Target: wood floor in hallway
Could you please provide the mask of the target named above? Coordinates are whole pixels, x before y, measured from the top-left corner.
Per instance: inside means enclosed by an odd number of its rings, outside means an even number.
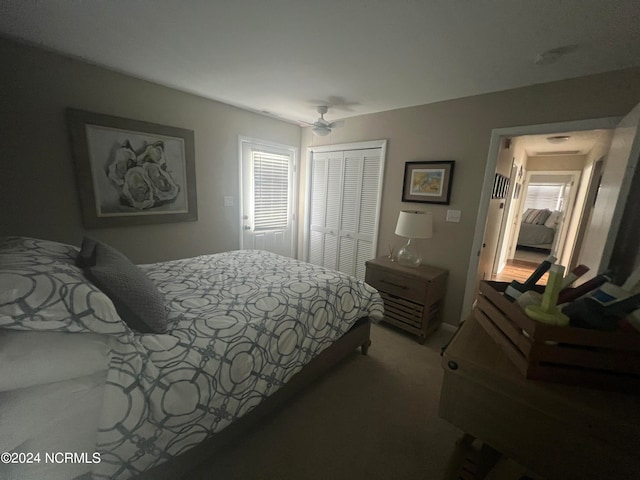
[[[492,280],[496,281],[507,282],[514,280],[521,282],[526,281],[539,264],[518,260],[509,260],[503,270],[498,274],[492,276]],[[546,285],[548,277],[548,273],[545,273],[537,283],[540,285]]]

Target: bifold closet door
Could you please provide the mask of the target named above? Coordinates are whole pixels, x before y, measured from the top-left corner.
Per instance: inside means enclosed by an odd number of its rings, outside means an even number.
[[[382,164],[381,149],[376,149],[323,152],[313,154],[311,167],[309,228],[308,237],[309,241],[307,261],[344,272],[364,280],[365,270],[365,262],[375,256],[375,235],[377,231],[379,194],[381,189]]]

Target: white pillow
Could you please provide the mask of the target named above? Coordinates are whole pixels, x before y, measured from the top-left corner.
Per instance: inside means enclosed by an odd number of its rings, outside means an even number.
[[[0,329],[0,392],[56,382],[88,375],[107,370],[109,363],[109,336],[84,333],[75,334],[58,332],[18,331]]]
[[[549,228],[556,228],[559,220],[560,218],[561,212],[557,211],[553,211],[549,216],[545,222],[544,225]]]
[[[88,281],[80,269],[72,265],[55,261],[44,265],[37,260],[31,264],[0,265],[0,327],[15,330],[30,330],[80,332],[106,334],[126,333],[130,331],[118,314],[111,300],[102,292]]]
[[[97,430],[104,396],[106,372],[64,381],[4,392],[0,392],[0,433],[0,451],[29,452],[39,452],[41,456],[39,463],[23,464],[0,464],[0,478],[27,480],[67,480],[73,478],[94,478],[90,475],[80,477],[90,470],[93,465],[73,462],[61,464],[53,464],[45,462],[45,452],[87,452],[90,460],[96,449]]]
[[[37,260],[40,264],[45,264],[53,262],[58,262],[71,265],[75,265],[78,257],[79,249],[75,246],[53,241],[46,240],[27,237],[10,236],[8,237],[0,237],[0,264],[14,263],[15,265],[16,261],[33,263]]]
[[[120,318],[111,300],[85,277],[81,268],[75,265],[79,250],[73,246],[45,240],[32,239],[23,237],[2,237],[0,241],[0,328],[20,330],[41,330],[98,333],[129,333],[129,329]]]

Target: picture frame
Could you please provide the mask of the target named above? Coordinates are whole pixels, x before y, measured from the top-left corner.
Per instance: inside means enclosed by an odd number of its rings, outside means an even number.
[[[496,173],[494,177],[494,182],[492,192],[492,199],[502,199],[507,196],[510,184],[510,178],[498,173]]]
[[[197,201],[195,165],[194,132],[190,130],[70,108],[66,110],[83,222],[85,228],[97,228],[191,221],[197,220]]]
[[[516,183],[514,189],[513,199],[515,200],[519,199],[522,185],[520,183]]]
[[[455,161],[426,161],[406,162],[405,166],[402,197],[402,202],[430,203],[437,204],[450,205],[451,191]]]

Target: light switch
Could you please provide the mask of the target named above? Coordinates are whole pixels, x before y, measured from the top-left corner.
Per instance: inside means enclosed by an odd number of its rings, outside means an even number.
[[[459,223],[461,218],[461,211],[459,210],[447,210],[446,221],[448,222]]]
[[[224,206],[226,207],[230,207],[234,206],[234,197],[232,196],[224,196]]]

